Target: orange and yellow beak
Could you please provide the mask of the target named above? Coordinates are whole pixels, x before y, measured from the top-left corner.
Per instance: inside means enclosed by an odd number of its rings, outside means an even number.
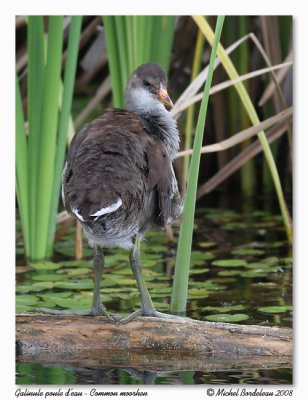
[[[161,87],[159,91],[157,96],[160,102],[161,101],[166,107],[171,108],[173,107],[173,103],[168,94],[167,90],[163,87]]]

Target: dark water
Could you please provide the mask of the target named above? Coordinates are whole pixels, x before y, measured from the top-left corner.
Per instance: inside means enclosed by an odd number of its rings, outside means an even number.
[[[245,209],[239,201],[232,209],[216,208],[198,208],[197,213],[188,296],[187,316],[198,319],[269,326],[292,327],[292,251],[286,241],[281,217],[271,210],[266,211],[255,204]],[[240,360],[222,360],[209,359],[205,370],[185,371],[181,362],[181,371],[162,366],[154,371],[122,366],[118,367],[107,365],[103,358],[94,360],[68,360],[54,363],[26,363],[17,357],[16,372],[16,384],[23,384],[214,384],[292,384],[292,370],[288,364],[275,367],[270,363],[256,367]],[[74,228],[56,246],[55,264],[25,266],[22,258],[18,259],[17,278],[17,312],[32,311],[37,307],[64,308],[87,308],[91,302],[91,253],[85,244],[84,260],[78,263],[73,261]],[[170,301],[175,249],[166,247],[164,232],[150,232],[142,246],[142,257],[145,279],[157,310],[168,312]],[[128,253],[115,251],[106,255],[106,273],[101,285],[103,300],[109,311],[127,315],[140,305],[137,289],[128,265]],[[17,253],[21,252],[19,243]]]

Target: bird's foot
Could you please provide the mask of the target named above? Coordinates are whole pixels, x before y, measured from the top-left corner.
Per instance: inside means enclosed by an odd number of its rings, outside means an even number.
[[[128,316],[122,319],[117,323],[120,324],[125,324],[131,321],[140,316],[153,317],[160,318],[171,319],[180,320],[187,319],[189,318],[168,314],[157,311],[153,308],[146,310],[142,308],[140,308]]]
[[[39,308],[34,311],[38,312],[45,313],[56,315],[78,316],[100,316],[105,315],[111,322],[116,323],[114,319],[109,313],[104,306],[99,306],[101,307],[92,307],[91,309],[79,310],[57,310],[45,308]]]

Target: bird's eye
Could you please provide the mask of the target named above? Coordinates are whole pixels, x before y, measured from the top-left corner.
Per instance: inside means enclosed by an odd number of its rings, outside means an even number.
[[[151,83],[147,80],[146,79],[144,80],[143,81],[144,86],[148,87],[151,86]]]

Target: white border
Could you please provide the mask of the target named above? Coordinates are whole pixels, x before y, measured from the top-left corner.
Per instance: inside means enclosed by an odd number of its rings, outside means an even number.
[[[295,116],[294,161],[295,165],[294,186],[295,242],[295,344],[296,353],[295,362],[294,392],[293,399],[301,399],[305,397],[306,365],[305,353],[307,353],[306,334],[304,323],[307,318],[307,271],[308,267],[307,252],[307,215],[308,200],[307,195],[307,161],[308,141],[307,122],[308,108],[307,93],[308,89],[307,38],[308,19],[304,0],[280,1],[260,0],[252,3],[246,0],[218,0],[214,2],[199,0],[190,0],[187,6],[184,1],[148,0],[139,1],[133,0],[122,1],[86,0],[58,0],[37,2],[37,0],[16,1],[2,2],[0,17],[0,42],[1,60],[0,64],[1,88],[1,154],[0,159],[1,205],[1,263],[0,267],[1,277],[1,347],[1,394],[3,398],[10,400],[15,398],[15,354],[14,341],[15,331],[14,318],[15,258],[14,233],[15,205],[14,184],[15,180],[14,171],[15,144],[14,140],[15,52],[15,15],[33,14],[88,15],[114,14],[131,15],[160,15],[164,14],[181,15],[203,14],[208,15],[224,14],[229,15],[294,15],[295,51],[295,88],[294,92]],[[204,386],[195,385],[191,387],[148,387],[151,399],[162,399],[166,396],[174,395],[186,398],[190,393],[197,399],[207,399]]]

